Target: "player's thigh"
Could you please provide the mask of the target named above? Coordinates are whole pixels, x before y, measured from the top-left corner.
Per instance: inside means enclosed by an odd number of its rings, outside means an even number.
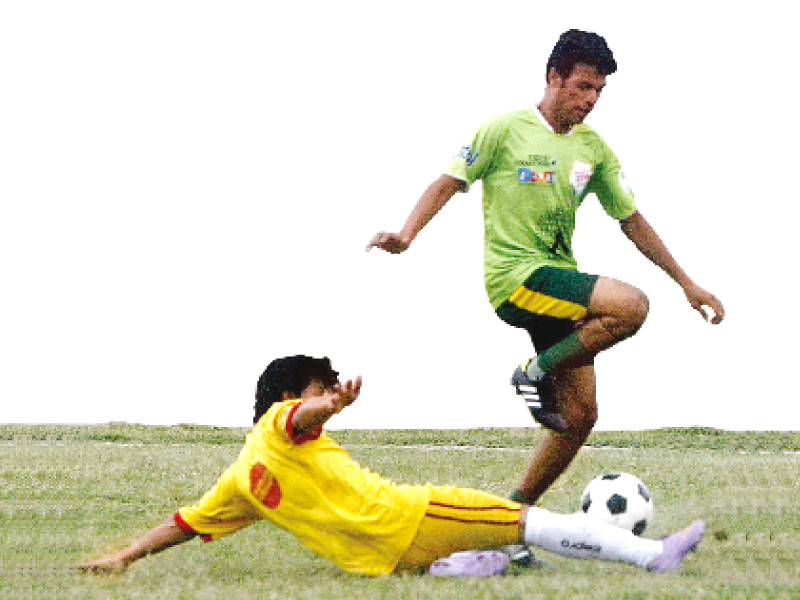
[[[547,266],[536,269],[497,309],[497,315],[507,324],[524,329],[529,333],[537,352],[541,352],[571,334],[588,313],[588,307],[598,276],[584,273],[571,269]]]
[[[590,297],[588,305],[588,317],[604,316],[631,315],[644,321],[649,307],[648,297],[640,290],[634,286],[612,278],[602,276],[598,278]]]
[[[458,551],[491,548],[516,543],[519,539],[521,504],[483,491],[451,486],[439,486],[429,485],[430,495],[429,504],[414,541],[399,562],[397,569],[401,571],[417,568],[426,568],[436,560]]]

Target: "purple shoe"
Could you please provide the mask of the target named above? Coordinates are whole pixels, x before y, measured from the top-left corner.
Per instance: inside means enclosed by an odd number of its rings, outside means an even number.
[[[689,526],[677,532],[662,539],[663,547],[662,554],[655,559],[648,568],[648,570],[659,573],[665,573],[675,571],[680,568],[683,558],[697,547],[704,533],[705,527],[703,521],[699,520],[693,523]]]
[[[510,559],[504,552],[491,550],[481,551],[473,550],[454,553],[446,558],[435,561],[430,568],[431,575],[439,577],[488,577],[504,574],[509,567]]]

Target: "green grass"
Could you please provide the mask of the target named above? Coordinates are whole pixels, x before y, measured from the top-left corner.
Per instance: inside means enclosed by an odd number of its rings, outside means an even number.
[[[299,546],[290,536],[264,523],[209,545],[196,541],[141,561],[121,575],[99,577],[69,573],[64,567],[118,548],[162,520],[179,506],[195,501],[237,455],[246,430],[189,426],[163,427],[111,424],[94,426],[0,426],[0,598],[181,598],[382,599],[608,598],[800,598],[800,433],[729,433],[711,429],[670,429],[642,432],[596,432],[571,468],[543,498],[542,506],[559,511],[575,511],[582,488],[597,473],[628,470],[643,478],[655,496],[656,520],[645,536],[658,537],[699,517],[707,521],[708,535],[679,574],[656,576],[625,565],[563,559],[541,552],[555,568],[514,571],[511,575],[487,580],[440,580],[423,576],[369,578],[347,575]],[[420,483],[428,481],[475,487],[506,495],[519,478],[541,433],[535,429],[460,431],[335,431],[331,433],[364,465],[402,483]]]

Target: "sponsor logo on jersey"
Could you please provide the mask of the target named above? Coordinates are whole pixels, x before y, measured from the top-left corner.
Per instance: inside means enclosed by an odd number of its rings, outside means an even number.
[[[257,461],[251,468],[250,473],[250,489],[252,493],[259,502],[267,508],[274,509],[278,507],[282,498],[282,494],[280,486],[277,480],[265,465]]]
[[[576,196],[580,197],[584,191],[593,174],[593,169],[591,165],[582,161],[575,161],[570,177],[570,183]]]
[[[543,172],[534,171],[526,167],[522,167],[518,169],[518,183],[539,183],[554,184],[556,177],[556,173],[552,171],[541,171]]]
[[[530,155],[524,159],[517,160],[515,164],[519,167],[555,167],[557,162],[556,158],[554,158],[544,155]]]
[[[477,160],[480,154],[480,152],[474,150],[471,145],[465,145],[464,144],[457,155],[457,158],[464,159],[468,167],[472,167]]]

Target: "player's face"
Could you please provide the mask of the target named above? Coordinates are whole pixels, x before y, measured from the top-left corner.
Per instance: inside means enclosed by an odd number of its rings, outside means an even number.
[[[301,399],[305,399],[322,395],[327,392],[331,392],[333,388],[327,388],[321,381],[314,379],[309,385],[305,387],[301,393]]]
[[[559,120],[563,125],[570,126],[582,123],[594,107],[606,83],[606,76],[598,73],[595,67],[578,62],[574,67],[572,73],[565,79],[556,73],[551,78],[551,86],[555,93],[555,106]]]

